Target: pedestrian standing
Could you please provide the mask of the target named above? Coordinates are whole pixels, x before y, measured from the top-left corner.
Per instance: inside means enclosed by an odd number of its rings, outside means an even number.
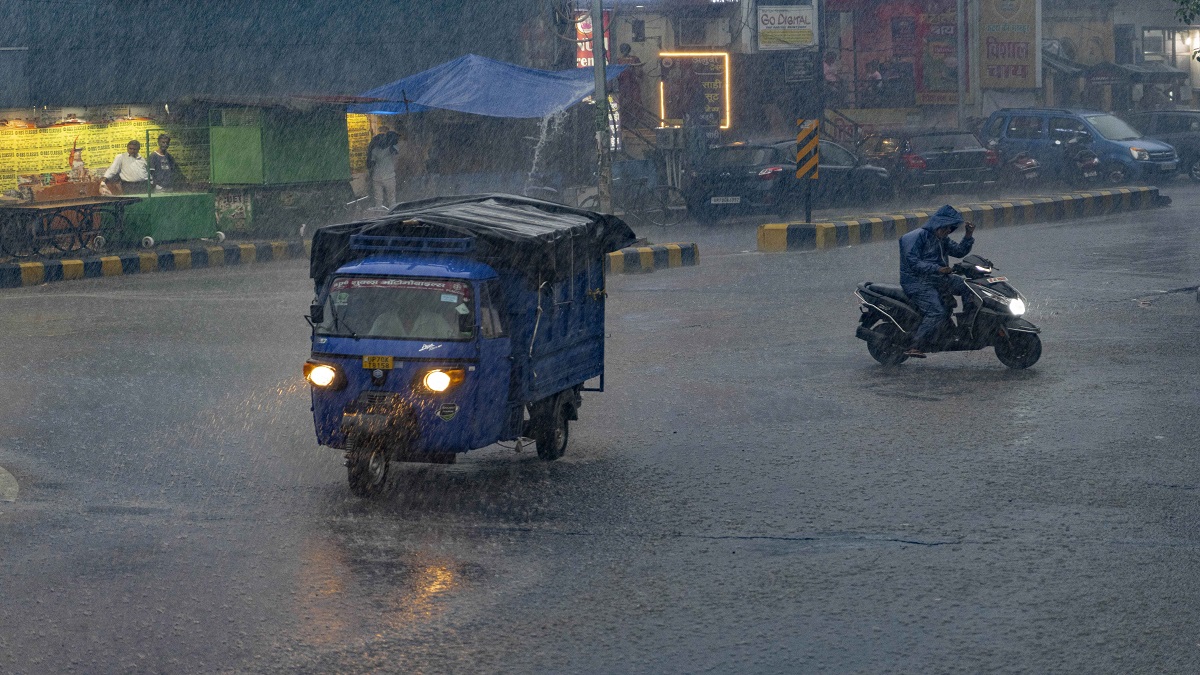
[[[379,132],[371,140],[367,149],[367,166],[371,181],[371,187],[377,207],[384,208],[397,204],[396,164],[399,153],[398,149],[399,135],[386,126],[381,126]]]
[[[176,188],[182,184],[185,180],[176,160],[169,150],[171,139],[168,134],[164,133],[159,135],[157,139],[158,147],[148,158],[151,179],[157,191],[168,191]]]
[[[130,141],[127,145],[127,152],[118,154],[109,168],[104,175],[104,184],[109,188],[120,186],[119,194],[129,194],[147,191],[148,181],[148,170],[146,158],[140,155],[140,142],[135,139]]]

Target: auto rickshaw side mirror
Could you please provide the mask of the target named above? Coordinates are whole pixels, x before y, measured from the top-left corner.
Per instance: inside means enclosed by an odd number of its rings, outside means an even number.
[[[324,305],[313,303],[310,307],[309,319],[312,324],[317,325],[324,323]]]

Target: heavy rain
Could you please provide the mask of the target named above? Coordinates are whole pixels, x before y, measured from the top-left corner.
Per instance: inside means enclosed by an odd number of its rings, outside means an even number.
[[[1200,664],[1200,429],[1197,425],[1200,246],[1192,206],[1200,207],[1200,38],[1196,0],[905,0],[306,0],[210,1],[0,0],[0,532],[0,673],[782,672],[879,673],[971,672],[1186,673]]]

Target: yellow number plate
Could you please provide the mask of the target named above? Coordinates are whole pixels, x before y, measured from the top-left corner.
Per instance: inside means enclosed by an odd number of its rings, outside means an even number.
[[[393,369],[393,356],[363,356],[362,362],[364,369],[371,370],[389,370]]]

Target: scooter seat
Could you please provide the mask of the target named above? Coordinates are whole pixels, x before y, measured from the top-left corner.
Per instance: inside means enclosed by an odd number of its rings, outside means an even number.
[[[901,287],[902,286],[872,283],[866,287],[870,291],[878,294],[898,301],[904,303],[912,303]]]

